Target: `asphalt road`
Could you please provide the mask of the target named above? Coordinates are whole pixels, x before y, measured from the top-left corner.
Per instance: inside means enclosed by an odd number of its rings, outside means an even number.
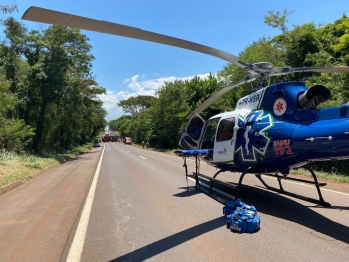
[[[0,199],[0,261],[72,261],[80,259],[84,261],[280,261],[349,261],[349,200],[348,187],[342,187],[342,193],[323,189],[324,199],[332,204],[332,208],[323,208],[310,203],[265,190],[254,175],[245,175],[243,190],[239,197],[246,203],[255,205],[261,218],[261,230],[252,234],[239,234],[226,229],[222,209],[223,205],[198,191],[187,191],[182,158],[116,143],[106,143],[99,170],[98,165],[103,148],[97,148],[73,161],[69,162],[37,179],[29,184]],[[307,185],[285,181],[285,189],[315,197],[317,190]],[[237,183],[239,176],[229,173],[220,173],[218,179]],[[211,176],[217,171],[201,162],[200,173]],[[227,198],[234,193],[229,188],[220,187],[215,193]],[[195,170],[194,161],[188,160],[189,173]],[[277,181],[266,177],[267,182],[274,185]],[[331,183],[326,188],[337,190],[336,185]],[[189,179],[189,185],[193,186],[194,182]]]

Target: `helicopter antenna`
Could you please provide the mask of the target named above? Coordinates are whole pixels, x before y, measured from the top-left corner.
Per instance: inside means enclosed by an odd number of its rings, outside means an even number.
[[[251,82],[251,91],[253,92],[254,91],[253,82]]]

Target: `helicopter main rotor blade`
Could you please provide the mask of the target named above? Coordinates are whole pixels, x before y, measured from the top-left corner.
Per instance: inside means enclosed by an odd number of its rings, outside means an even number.
[[[311,72],[328,73],[332,73],[349,72],[349,66],[331,66],[327,67],[299,67],[295,68],[287,67],[277,67],[272,69],[271,72],[272,73],[281,73],[286,74],[296,72]]]
[[[349,72],[349,67],[347,66],[334,66],[332,67],[314,67],[296,68],[292,68],[292,70],[290,71],[297,72],[311,72],[328,73],[345,72]]]
[[[114,23],[101,20],[97,20],[79,16],[42,8],[32,6],[26,10],[22,17],[23,20],[27,20],[63,26],[85,30],[109,34],[142,40],[168,45],[203,53],[217,57],[243,68],[248,68],[250,64],[239,61],[238,57],[223,51],[203,45],[181,39],[147,31],[137,28]]]
[[[198,115],[220,97],[229,91],[243,84],[252,82],[253,81],[257,79],[256,77],[250,77],[248,74],[246,77],[235,84],[231,86],[228,86],[220,90],[214,94],[209,98],[202,103],[201,105],[196,108],[193,112],[196,112]]]

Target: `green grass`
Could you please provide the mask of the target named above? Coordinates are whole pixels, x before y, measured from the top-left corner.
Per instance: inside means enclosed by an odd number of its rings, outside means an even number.
[[[331,173],[320,171],[314,171],[316,175],[317,178],[320,179],[335,182],[345,183],[349,183],[349,176],[346,176],[341,174]],[[296,169],[291,170],[291,173],[296,174],[304,175],[308,177],[312,177],[311,173],[308,170],[300,168],[296,170]]]

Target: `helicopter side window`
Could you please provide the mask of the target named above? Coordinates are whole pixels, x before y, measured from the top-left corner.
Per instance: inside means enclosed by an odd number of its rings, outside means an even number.
[[[235,118],[234,117],[232,118],[225,119],[221,121],[218,128],[216,141],[219,142],[225,141],[227,140],[231,140],[233,136],[235,122]]]
[[[207,126],[202,140],[201,149],[213,149],[214,147],[214,143],[216,130],[219,122],[220,118],[215,118],[217,119],[213,119],[207,122]]]

